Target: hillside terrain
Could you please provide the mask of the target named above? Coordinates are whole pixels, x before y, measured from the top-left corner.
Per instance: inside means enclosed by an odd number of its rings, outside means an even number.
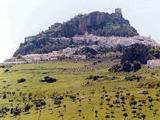
[[[160,78],[160,49],[158,44],[149,37],[140,36],[135,28],[130,25],[129,21],[124,18],[121,12],[121,9],[116,9],[114,13],[94,12],[87,14],[76,16],[68,21],[63,23],[56,23],[46,30],[34,36],[27,37],[16,52],[12,58],[6,60],[0,67],[0,119],[5,120],[87,120],[159,120],[160,116]]]
[[[145,120],[158,120],[160,112],[159,109],[160,95],[159,91],[160,83],[159,79],[160,75],[160,68],[152,69],[145,67],[137,72],[132,72],[128,73],[122,72],[119,73],[109,72],[108,69],[111,63],[111,60],[105,60],[95,65],[89,61],[81,62],[67,61],[47,62],[36,64],[29,64],[15,65],[8,70],[7,72],[6,68],[0,68],[0,91],[1,89],[0,98],[0,118],[4,120],[11,120],[15,119],[26,120],[71,120],[91,120],[95,119],[100,120],[104,119],[111,120],[121,120],[125,119],[138,120],[144,119]],[[49,76],[56,79],[58,81],[51,83],[41,82],[44,76]]]

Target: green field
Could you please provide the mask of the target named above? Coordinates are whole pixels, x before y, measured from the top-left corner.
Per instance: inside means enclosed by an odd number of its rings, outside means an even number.
[[[105,60],[100,63],[94,64],[90,61],[83,61],[79,62],[71,61],[60,61],[58,62],[47,62],[34,64],[16,65],[10,68],[8,72],[5,72],[6,68],[0,68],[0,119],[3,120],[84,120],[143,120],[160,120],[160,110],[159,112],[160,104],[160,69],[151,69],[144,66],[141,70],[137,72],[125,73],[124,72],[118,73],[108,72],[108,64]],[[49,76],[57,79],[57,81],[53,83],[44,83],[39,81],[45,76]],[[143,77],[138,81],[129,81],[125,80],[125,76],[133,76],[131,75],[139,76]],[[91,75],[94,76],[102,76],[97,80],[87,80],[85,79]],[[26,81],[22,83],[18,83],[17,80],[25,77]],[[148,94],[140,94],[137,92],[144,90],[148,92]]]

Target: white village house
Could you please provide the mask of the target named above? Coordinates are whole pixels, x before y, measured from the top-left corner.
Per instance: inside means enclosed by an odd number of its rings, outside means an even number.
[[[157,59],[153,60],[148,60],[147,62],[147,66],[151,68],[155,68],[160,67],[160,59]]]

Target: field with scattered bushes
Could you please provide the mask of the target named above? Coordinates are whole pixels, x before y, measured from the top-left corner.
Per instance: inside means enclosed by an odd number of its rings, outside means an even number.
[[[160,68],[152,69],[143,66],[142,69],[136,72],[117,72],[109,71],[108,63],[104,61],[94,63],[90,61],[85,62],[81,61],[60,61],[58,62],[45,62],[33,64],[14,65],[10,67],[4,67],[0,68],[0,119],[5,120],[74,120],[159,120],[160,116],[160,110],[159,112],[160,104]]]

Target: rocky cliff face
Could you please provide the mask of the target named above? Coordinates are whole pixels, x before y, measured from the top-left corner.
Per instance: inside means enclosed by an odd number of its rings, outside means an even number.
[[[16,56],[20,54],[23,55],[32,54],[39,53],[37,54],[48,53],[54,51],[55,51],[69,47],[75,47],[81,45],[79,44],[84,45],[93,44],[92,42],[96,40],[94,40],[90,43],[85,42],[87,41],[79,41],[77,44],[77,40],[73,37],[80,36],[84,36],[80,39],[85,39],[85,35],[87,34],[91,34],[95,36],[108,37],[112,36],[123,37],[130,37],[137,36],[138,34],[136,30],[130,24],[128,20],[124,19],[121,13],[120,12],[116,12],[111,14],[102,12],[91,12],[93,13],[82,15],[78,15],[66,22],[62,24],[63,23],[56,23],[50,27],[49,26],[49,30],[43,31],[39,34],[38,35],[25,38],[25,42],[20,45],[19,49],[15,52],[14,56]]]
[[[100,36],[113,36],[111,35],[118,36],[133,36],[138,35],[137,31],[131,26],[130,27],[129,21],[124,19],[121,13],[114,13],[110,14],[101,12],[92,12],[92,13],[84,15],[78,15],[73,18],[70,20],[62,24],[61,23],[57,23],[50,27],[48,31],[47,29],[44,33],[51,37],[72,37],[76,35],[82,35],[86,33],[87,32],[88,34],[92,34]]]

